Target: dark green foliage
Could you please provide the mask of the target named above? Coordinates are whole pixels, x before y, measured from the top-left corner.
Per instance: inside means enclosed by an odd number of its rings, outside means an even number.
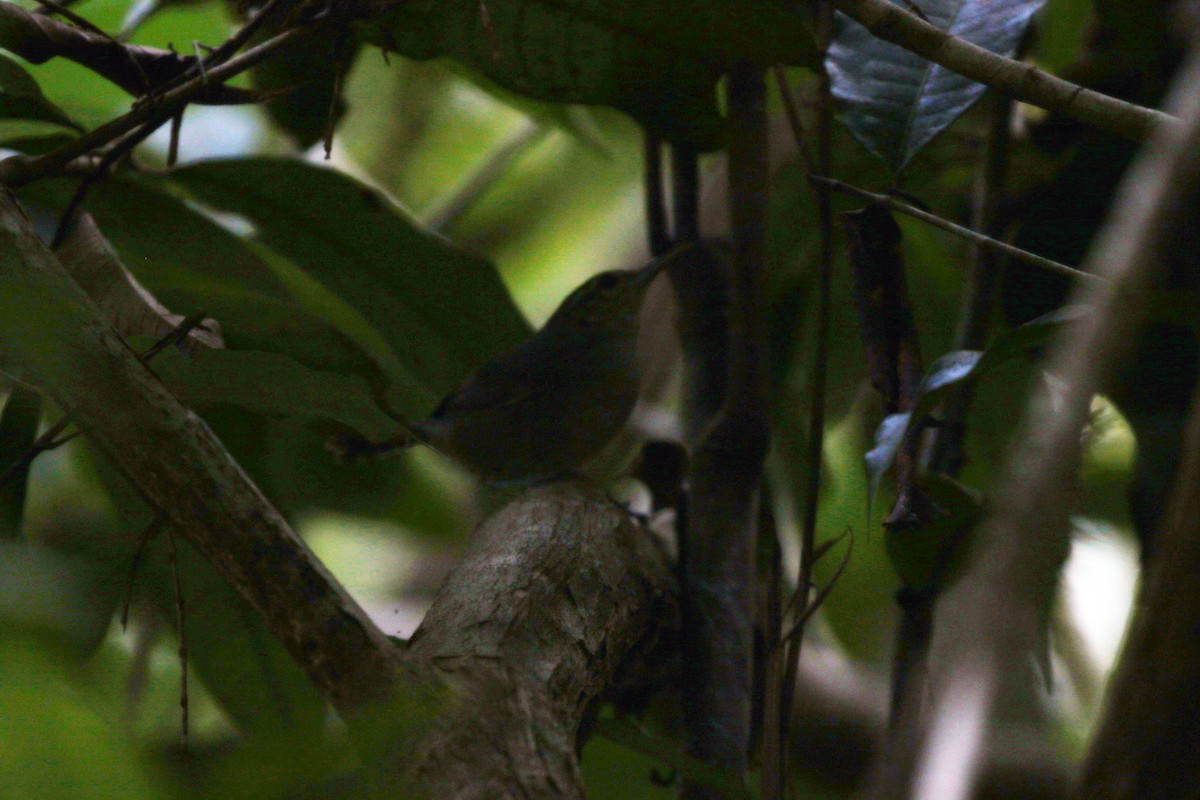
[[[983,95],[986,88],[892,44],[876,39],[863,26],[839,13],[837,33],[827,61],[843,122],[869,149],[899,171],[917,152]],[[1046,0],[938,0],[918,4],[926,20],[956,36],[1007,57],[1015,51],[1033,14]]]

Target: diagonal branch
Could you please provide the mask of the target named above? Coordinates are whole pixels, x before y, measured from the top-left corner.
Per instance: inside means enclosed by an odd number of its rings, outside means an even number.
[[[0,2],[0,45],[34,64],[41,64],[58,57],[77,63],[112,82],[131,95],[139,96],[151,91],[185,72],[195,64],[195,58],[156,48],[121,43],[96,28],[82,29],[24,9],[11,2]],[[196,95],[194,101],[203,104],[234,104],[254,101],[255,93],[215,83]]]
[[[876,37],[903,47],[961,75],[989,86],[1010,97],[1090,124],[1124,138],[1140,142],[1146,140],[1154,127],[1177,122],[1168,114],[1120,100],[1079,86],[1051,75],[1031,65],[1003,57],[950,34],[887,0],[835,0],[836,8],[863,25]]]
[[[0,188],[0,349],[39,383],[41,387],[119,465],[150,504],[164,514],[176,530],[200,550],[255,607],[311,680],[345,719],[367,754],[381,751],[395,738],[393,729],[380,727],[375,717],[393,706],[399,673],[393,645],[322,566],[200,419],[181,404],[101,318],[97,309],[38,238],[27,218],[9,192]],[[401,716],[386,722],[393,728],[407,723]]]
[[[320,22],[307,27],[292,28],[208,71],[165,93],[134,107],[131,111],[48,153],[38,156],[17,155],[0,162],[0,183],[15,188],[45,177],[57,174],[75,159],[110,143],[138,127],[155,121],[164,122],[197,97],[203,95],[211,85],[227,80],[265,60],[283,48],[312,35],[321,28]]]

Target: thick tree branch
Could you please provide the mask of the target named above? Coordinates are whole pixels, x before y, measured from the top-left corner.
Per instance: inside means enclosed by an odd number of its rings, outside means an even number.
[[[473,553],[444,589],[402,656],[313,556],[195,414],[184,408],[101,318],[98,310],[40,241],[11,195],[0,189],[0,349],[39,383],[125,472],[143,496],[249,600],[321,692],[346,719],[382,797],[581,797],[575,738],[593,700],[612,689],[619,669],[649,651],[659,631],[674,629],[675,595],[665,553],[603,494],[576,484],[557,484],[526,493],[483,526]]]
[[[957,37],[923,20],[903,7],[884,0],[835,0],[836,8],[859,22],[878,38],[894,43],[950,70],[991,87],[1013,98],[1075,119],[1128,139],[1140,142],[1146,140],[1154,127],[1177,122],[1170,115],[1113,98],[1057,78],[1031,65],[1000,56]]]
[[[426,796],[447,800],[514,798],[553,800],[584,797],[576,753],[592,702],[609,692],[622,667],[653,651],[659,633],[676,630],[678,610],[673,576],[664,551],[622,511],[598,490],[573,482],[548,485],[527,492],[491,518],[477,532],[473,551],[448,580],[407,648],[406,659],[424,679],[449,687],[449,695],[407,762]]]
[[[0,189],[0,349],[30,375],[122,469],[145,498],[169,519],[174,528],[205,554],[258,611],[312,681],[342,715],[367,749],[392,748],[379,728],[365,719],[390,706],[399,687],[394,647],[328,573],[235,462],[205,424],[174,397],[101,318],[98,310],[35,234],[28,219],[9,192]]]
[[[1087,419],[1089,400],[1108,378],[1133,341],[1130,333],[1144,320],[1152,274],[1163,260],[1177,224],[1193,209],[1186,202],[1200,181],[1200,58],[1195,53],[1177,77],[1167,106],[1180,115],[1180,125],[1160,126],[1124,180],[1108,222],[1088,260],[1089,271],[1108,279],[1081,287],[1075,300],[1093,312],[1063,333],[1048,362],[1048,370],[1062,379],[1062,391],[1041,388],[1029,403],[1022,436],[992,494],[992,511],[979,530],[968,569],[958,589],[965,611],[946,639],[954,644],[945,679],[931,709],[928,732],[916,714],[907,715],[900,727],[914,731],[875,773],[874,798],[910,797],[910,785],[952,787],[938,796],[952,800],[970,786],[1002,677],[1018,670],[1038,641],[1042,617],[1054,590],[1067,543],[1070,493],[1079,459],[1079,433]]]

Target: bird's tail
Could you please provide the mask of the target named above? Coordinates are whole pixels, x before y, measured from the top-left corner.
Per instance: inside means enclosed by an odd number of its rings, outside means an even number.
[[[369,457],[374,457],[405,449],[423,442],[409,427],[403,426],[392,436],[377,443],[355,433],[347,433],[334,435],[326,442],[326,446],[340,462],[347,462]]]

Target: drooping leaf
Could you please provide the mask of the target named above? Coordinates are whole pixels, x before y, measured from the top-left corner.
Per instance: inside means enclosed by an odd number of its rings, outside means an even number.
[[[933,363],[919,387],[916,401],[910,413],[888,415],[877,429],[874,448],[866,454],[865,460],[872,487],[876,487],[882,476],[894,463],[896,453],[906,437],[913,435],[915,425],[924,425],[929,416],[952,389],[965,386],[978,380],[1002,364],[1046,345],[1062,326],[1080,318],[1088,310],[1078,306],[1067,306],[1009,331],[998,337],[986,351],[957,351],[946,354]]]
[[[30,155],[41,155],[58,148],[73,141],[76,137],[63,131],[50,134],[18,135],[3,139],[0,143],[0,148]]]
[[[326,712],[324,700],[255,611],[215,568],[180,536],[176,535],[177,563],[186,612],[185,620],[189,659],[206,687],[243,732],[271,741],[283,739],[309,745],[319,740]],[[143,556],[144,577],[137,588],[138,596],[147,598],[164,619],[174,620],[176,611],[175,582],[171,572],[166,535],[163,531]]]
[[[251,70],[251,80],[255,89],[282,93],[264,103],[263,107],[274,122],[291,136],[300,148],[305,149],[322,140],[331,123],[336,124],[345,110],[345,100],[335,91],[339,88],[339,72],[342,76],[350,70],[357,47],[343,46],[339,39],[332,43],[323,38],[318,41],[301,42],[301,46],[287,48]]]
[[[435,397],[449,392],[476,366],[526,339],[530,331],[490,262],[461,251],[442,238],[423,231],[379,193],[338,172],[293,160],[257,158],[197,163],[172,173],[171,179],[211,208],[240,215],[252,224],[255,238],[302,270],[300,277],[317,284],[302,291],[327,291],[354,310],[381,336],[404,366]],[[430,409],[410,405],[399,410],[407,414],[426,414]]]
[[[366,345],[355,338],[355,326],[335,316],[337,309],[311,309],[277,277],[275,266],[255,247],[194,208],[143,180],[115,179],[95,188],[87,203],[96,222],[124,262],[148,291],[169,307],[185,315],[203,311],[220,322],[222,335],[229,349],[270,352],[287,356],[309,369],[364,377],[380,396],[388,388],[414,403],[431,402],[436,398],[400,365],[385,344],[375,351],[368,345],[381,341],[377,335]],[[48,217],[52,226],[73,187],[50,181],[27,186],[21,196],[35,218]],[[267,390],[256,386],[246,386],[247,398]]]
[[[624,0],[434,0],[396,5],[391,13],[365,31],[366,36],[379,45],[416,59],[450,57],[510,90],[547,101],[609,105],[622,110],[662,137],[710,149],[719,145],[720,123],[712,87],[721,69],[739,58],[764,63],[813,64],[812,37],[801,17],[763,0],[694,3],[666,0],[650,3]]]
[[[689,780],[715,789],[725,798],[742,800],[753,795],[734,771],[705,763],[686,753],[678,746],[669,741],[654,736],[629,719],[606,717],[595,720],[592,731],[598,735],[632,750],[667,764]]]
[[[78,125],[59,108],[46,98],[35,79],[16,62],[7,56],[0,55],[0,119],[18,119],[45,122],[78,129]]]
[[[163,351],[151,365],[154,372],[187,404],[202,407],[212,405],[231,405],[266,414],[327,419],[347,425],[370,439],[384,439],[395,432],[398,424],[380,409],[366,381],[359,377],[309,369],[283,354],[241,350],[204,350],[189,358],[172,349]]]
[[[894,44],[876,38],[862,25],[839,13],[837,30],[827,60],[834,95],[841,110],[841,119],[865,146],[895,169],[900,169],[927,143],[981,97],[986,87],[933,63]],[[1003,56],[1012,56],[1031,18],[1046,0],[920,0],[919,7],[930,23],[960,38]],[[891,0],[900,6],[904,0]]]

